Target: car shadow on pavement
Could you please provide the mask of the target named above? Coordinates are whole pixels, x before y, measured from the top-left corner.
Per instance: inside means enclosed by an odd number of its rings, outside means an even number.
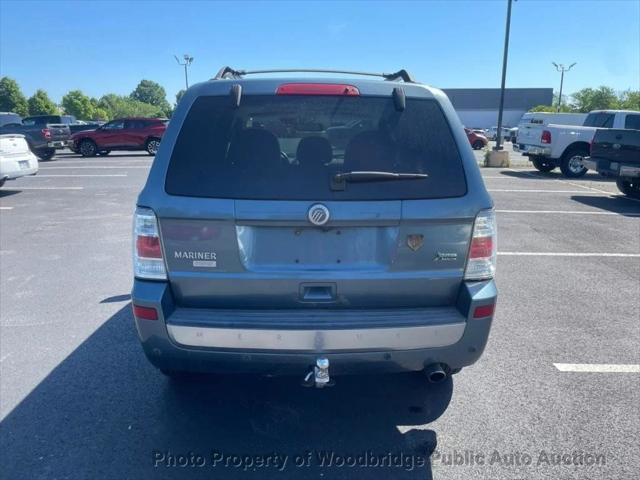
[[[630,216],[634,217],[640,215],[640,202],[626,197],[621,194],[617,195],[613,194],[610,197],[604,196],[571,195],[571,199],[584,205],[591,207],[616,213],[625,216]]]
[[[436,433],[423,427],[438,418],[446,410],[452,395],[452,381],[448,380],[436,386],[430,385],[419,375],[394,375],[339,377],[334,387],[323,389],[303,388],[297,378],[259,378],[252,376],[203,377],[188,383],[169,381],[147,363],[137,339],[129,307],[127,303],[68,356],[6,416],[0,426],[3,479],[67,478],[71,479],[156,478],[432,478],[429,456],[436,446]]]
[[[128,294],[124,294],[112,296],[106,298],[99,302],[102,304],[109,303],[117,303],[130,300],[131,296],[131,295],[127,293]]]
[[[2,189],[0,189],[0,198],[7,197],[20,193],[23,191],[18,188],[2,187]]]

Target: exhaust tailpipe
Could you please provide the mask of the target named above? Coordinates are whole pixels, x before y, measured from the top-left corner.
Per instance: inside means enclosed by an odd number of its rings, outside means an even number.
[[[435,384],[443,382],[447,377],[446,368],[443,364],[437,363],[427,365],[429,366],[425,367],[424,372],[429,382]]]

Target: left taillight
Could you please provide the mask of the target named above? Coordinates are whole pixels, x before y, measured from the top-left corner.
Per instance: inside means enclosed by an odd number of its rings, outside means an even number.
[[[161,245],[157,219],[153,211],[147,208],[137,208],[134,215],[133,226],[133,259],[134,273],[135,277],[143,279],[166,280],[166,272]]]
[[[42,134],[45,139],[50,139],[51,137],[51,132],[49,128],[43,128],[41,131]]]
[[[496,269],[497,251],[497,228],[494,210],[483,210],[475,218],[472,236],[469,248],[469,253],[464,278],[471,281],[487,280],[493,278]]]

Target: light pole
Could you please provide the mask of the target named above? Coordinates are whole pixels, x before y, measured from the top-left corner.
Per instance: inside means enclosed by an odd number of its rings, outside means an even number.
[[[187,69],[191,64],[193,62],[194,58],[188,54],[184,54],[183,57],[183,62],[181,62],[179,58],[175,55],[174,56],[174,57],[179,65],[184,66],[185,82],[186,89],[188,89],[188,76]]]
[[[553,61],[552,63],[555,67],[557,71],[561,72],[561,80],[559,94],[558,102],[557,111],[560,112],[562,101],[562,97],[563,83],[564,73],[570,71],[572,67],[576,65],[577,62],[576,62],[572,64],[567,67],[566,68],[564,64],[557,64]]]
[[[505,89],[506,76],[510,28],[512,0],[508,0],[505,37],[503,59],[501,90],[498,117],[498,122],[496,136],[496,144],[493,150],[502,150],[502,123],[504,103]]]

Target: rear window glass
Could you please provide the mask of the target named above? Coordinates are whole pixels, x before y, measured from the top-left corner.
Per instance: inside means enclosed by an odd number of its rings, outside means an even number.
[[[640,130],[640,115],[631,114],[627,114],[625,121],[625,129],[631,129]]]
[[[613,128],[613,121],[615,115],[610,113],[593,113],[588,115],[584,122],[583,126],[593,127],[608,128]]]
[[[391,97],[341,96],[285,96],[264,95],[242,96],[240,108],[233,108],[229,96],[202,96],[194,102],[184,122],[173,150],[168,169],[165,187],[168,194],[177,195],[239,199],[328,200],[374,200],[436,198],[462,196],[467,192],[461,158],[446,118],[435,100],[407,98],[405,111],[397,112]],[[342,191],[331,187],[332,179],[337,172],[374,171],[427,174],[427,178],[394,181],[348,182]]]

